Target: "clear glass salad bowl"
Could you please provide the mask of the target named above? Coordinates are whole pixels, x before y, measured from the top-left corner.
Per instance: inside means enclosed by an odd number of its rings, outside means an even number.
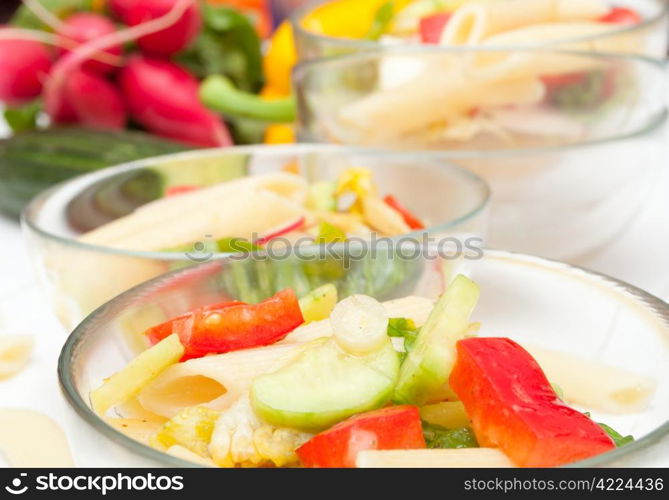
[[[663,59],[666,55],[669,30],[669,4],[663,0],[619,0],[610,2],[612,6],[633,9],[641,16],[643,22],[633,25],[611,25],[611,29],[590,35],[551,39],[542,43],[536,39],[532,40],[531,45],[555,48],[576,48],[601,52],[622,52],[643,55]],[[328,24],[310,20],[321,6],[328,4],[352,2],[348,0],[326,0],[308,3],[295,11],[291,19],[295,37],[295,41],[299,59],[304,60],[378,49],[381,45],[396,45],[402,42],[402,38],[394,37],[381,37],[380,41],[361,38],[347,38],[328,35]],[[380,1],[375,4],[368,2],[372,11],[356,14],[363,19],[370,18],[370,25],[374,15],[373,9],[384,3]],[[412,45],[419,42],[414,39],[408,39],[403,42]],[[519,46],[528,44],[514,43],[505,45]]]
[[[392,47],[381,50],[310,61],[300,64],[293,75],[298,99],[300,140],[417,150],[472,170],[487,181],[492,188],[490,246],[576,262],[613,240],[637,213],[663,162],[667,82],[664,63],[640,57],[531,49],[469,49],[453,50],[430,47]]]
[[[434,237],[471,239],[480,246],[485,236],[489,190],[484,181],[467,171],[443,161],[418,156],[324,145],[273,146],[256,146],[198,151],[147,159],[82,176],[55,187],[38,196],[24,212],[22,220],[25,235],[41,278],[58,317],[66,328],[70,329],[101,304],[130,287],[169,270],[224,256],[218,250],[210,252],[210,239],[204,226],[200,240],[182,251],[139,252],[81,242],[77,238],[86,230],[131,212],[138,207],[162,196],[171,186],[207,186],[244,176],[279,171],[288,166],[311,182],[334,180],[339,172],[351,166],[371,169],[380,192],[393,194],[428,223],[427,234]],[[404,237],[418,238],[420,233],[414,232]],[[298,274],[294,281],[304,278]],[[170,232],[167,224],[163,231]]]
[[[481,323],[480,335],[512,338],[531,350],[548,349],[574,356],[582,361],[563,366],[576,379],[571,383],[591,388],[587,395],[597,398],[597,391],[606,391],[600,370],[605,365],[650,378],[652,388],[647,406],[622,413],[596,411],[587,406],[596,421],[608,424],[623,434],[632,434],[637,441],[574,466],[668,466],[669,459],[669,305],[637,288],[607,277],[565,264],[534,257],[500,251],[469,252],[454,260],[449,253],[439,257],[438,249],[430,245],[418,246],[405,243],[378,249],[372,262],[377,274],[403,267],[402,278],[385,287],[370,292],[369,283],[360,278],[370,263],[353,247],[343,247],[337,258],[318,258],[310,261],[315,271],[331,273],[334,264],[344,271],[333,279],[343,296],[349,293],[370,293],[382,300],[412,295],[435,298],[443,291],[444,283],[457,273],[466,273],[481,286],[481,300],[471,319]],[[146,328],[200,306],[240,296],[237,289],[228,285],[240,271],[248,275],[248,287],[262,289],[262,279],[276,279],[297,257],[265,261],[262,274],[258,274],[259,261],[249,256],[244,259],[230,257],[169,273],[137,286],[108,302],[86,318],[67,339],[59,358],[58,371],[63,392],[72,409],[89,425],[81,426],[75,418],[69,433],[79,466],[116,466],[149,465],[186,466],[192,464],[150,448],[116,430],[92,411],[89,395],[106,377],[125,366],[137,353],[137,339]],[[343,265],[347,258],[352,259],[349,266]]]

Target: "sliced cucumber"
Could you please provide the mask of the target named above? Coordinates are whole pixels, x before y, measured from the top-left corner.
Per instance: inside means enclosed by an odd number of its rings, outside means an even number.
[[[299,300],[300,307],[305,321],[305,323],[327,319],[337,303],[338,296],[336,287],[332,284],[326,284],[313,290]]]
[[[387,343],[373,354],[364,357],[347,355],[331,339],[307,350],[293,363],[272,374],[259,376],[253,382],[251,389],[251,399],[254,410],[265,421],[278,427],[288,427],[308,431],[320,431],[352,415],[381,407],[391,399],[399,368],[398,356],[389,339]]]
[[[435,395],[443,392],[455,360],[455,343],[467,334],[470,316],[478,300],[480,293],[479,286],[463,275],[458,275],[437,303],[418,335],[411,351],[402,365],[393,399],[398,403],[422,406],[430,401]]]

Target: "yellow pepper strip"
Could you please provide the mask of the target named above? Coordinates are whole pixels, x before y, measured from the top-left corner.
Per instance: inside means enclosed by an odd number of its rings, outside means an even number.
[[[339,196],[348,193],[352,193],[356,196],[356,200],[351,208],[351,212],[360,213],[362,210],[362,200],[367,197],[376,195],[376,187],[373,180],[373,174],[369,169],[363,168],[348,168],[341,173],[337,180],[337,187],[335,193]]]
[[[265,129],[264,140],[264,144],[290,144],[296,142],[296,134],[292,125],[284,124],[272,124]]]
[[[307,14],[301,21],[303,27],[309,31],[319,34],[337,37],[359,39],[363,38],[368,34],[380,6],[388,0],[337,0],[319,6]],[[284,21],[276,30],[270,40],[270,45],[263,62],[266,87],[270,89],[280,97],[288,97],[291,93],[291,72],[298,59],[292,27],[288,21]],[[396,14],[413,0],[394,0],[394,9]]]
[[[301,25],[306,29],[315,33],[336,37],[360,39],[365,37],[373,24],[378,8],[389,0],[339,0],[320,5],[306,15],[301,21]],[[395,14],[413,0],[394,0],[394,8]]]
[[[269,48],[263,60],[263,65],[266,84],[268,91],[279,97],[288,97],[291,93],[291,72],[293,67],[297,61],[297,54],[295,46],[292,28],[288,22],[284,21],[277,29],[271,38]]]

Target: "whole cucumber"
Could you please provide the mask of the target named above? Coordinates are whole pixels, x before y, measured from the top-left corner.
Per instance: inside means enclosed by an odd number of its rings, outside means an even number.
[[[138,131],[122,131],[118,132],[100,131],[71,127],[65,127],[20,133],[8,139],[0,140],[0,211],[17,218],[24,206],[36,195],[48,187],[78,175],[111,166],[144,158],[188,150],[187,146]]]

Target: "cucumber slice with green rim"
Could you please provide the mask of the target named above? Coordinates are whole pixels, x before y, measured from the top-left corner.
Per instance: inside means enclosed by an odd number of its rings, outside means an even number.
[[[421,406],[430,401],[435,395],[443,392],[443,387],[447,382],[456,358],[455,343],[466,335],[471,314],[479,298],[480,292],[478,285],[463,275],[458,275],[436,304],[425,324],[421,329],[412,348],[401,367],[398,381],[393,398],[398,404],[409,404]]]
[[[387,343],[373,354],[366,356],[352,356],[343,352],[331,339],[308,349],[294,362],[274,373],[260,376],[254,380],[251,389],[251,402],[256,413],[265,421],[278,427],[287,427],[316,432],[329,427],[352,415],[382,407],[391,399],[399,369],[398,356],[389,339]]]

